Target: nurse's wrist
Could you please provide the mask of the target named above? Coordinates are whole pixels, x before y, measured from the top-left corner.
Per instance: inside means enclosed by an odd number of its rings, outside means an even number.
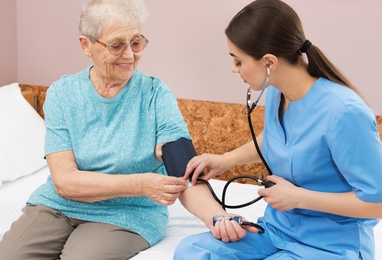
[[[228,152],[227,152],[222,155],[223,157],[223,164],[224,164],[226,169],[228,169],[230,168],[238,165],[238,162],[235,157],[233,153],[232,152],[232,151]]]
[[[310,201],[310,195],[311,197],[309,190],[299,187],[296,186],[295,189],[294,193],[295,203],[295,208],[302,209],[309,209],[312,207],[308,205],[312,204],[308,201]]]

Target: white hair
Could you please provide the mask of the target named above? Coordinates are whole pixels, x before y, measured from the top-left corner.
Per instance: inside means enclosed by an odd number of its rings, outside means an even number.
[[[114,23],[119,22],[127,24],[133,24],[140,27],[148,19],[148,12],[143,0],[84,0],[82,6],[80,16],[79,31],[81,35],[88,37],[92,41],[94,41],[100,37],[104,28],[113,24]]]

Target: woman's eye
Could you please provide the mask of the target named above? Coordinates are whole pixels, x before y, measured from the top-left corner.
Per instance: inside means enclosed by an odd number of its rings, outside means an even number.
[[[115,42],[117,43],[113,43],[113,44],[109,46],[112,48],[116,50],[123,48],[124,48],[125,45],[126,47],[126,43],[122,42]]]
[[[241,62],[235,62],[235,66],[238,67],[242,66],[241,65]]]
[[[136,37],[134,38],[133,39],[130,43],[132,45],[139,45],[142,39],[145,39],[143,38]]]

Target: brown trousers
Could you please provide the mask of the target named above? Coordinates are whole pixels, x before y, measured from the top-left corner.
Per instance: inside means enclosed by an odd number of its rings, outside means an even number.
[[[0,242],[0,259],[13,260],[37,260],[47,259],[54,260],[58,259],[65,260],[74,260],[78,259],[85,260],[90,259],[94,260],[123,259],[128,259],[149,247],[149,245],[146,240],[136,233],[124,228],[108,224],[91,222],[69,218],[58,212],[49,208],[39,205],[28,205],[24,208],[23,213],[19,219],[13,223],[9,231],[5,233],[3,238]]]

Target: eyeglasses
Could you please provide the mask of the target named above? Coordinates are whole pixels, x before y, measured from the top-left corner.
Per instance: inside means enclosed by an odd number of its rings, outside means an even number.
[[[143,51],[147,45],[149,41],[142,34],[140,37],[133,40],[128,44],[124,42],[120,41],[118,41],[108,44],[106,44],[98,40],[95,41],[102,45],[108,49],[109,53],[113,55],[118,56],[125,52],[128,46],[130,46],[131,50],[135,53],[137,53]]]

